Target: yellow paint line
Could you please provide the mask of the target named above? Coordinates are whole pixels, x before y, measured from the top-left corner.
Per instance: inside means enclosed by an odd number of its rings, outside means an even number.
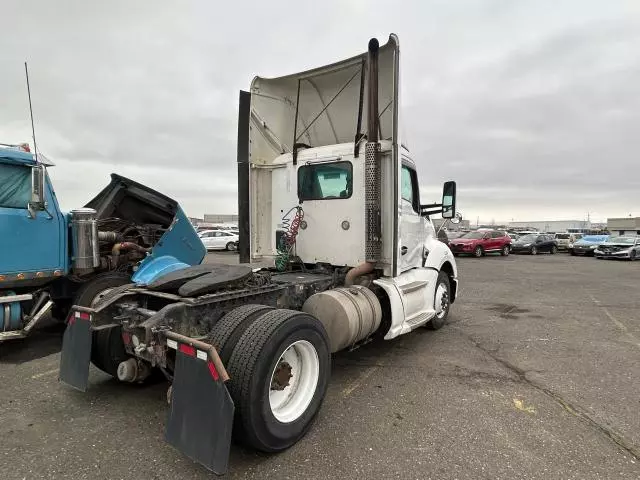
[[[58,368],[50,370],[31,376],[31,379],[37,379],[54,374],[59,372],[59,369]]]
[[[377,365],[369,368],[362,372],[359,377],[349,384],[342,392],[343,397],[347,397],[354,391],[361,386],[362,382],[363,382],[368,378],[377,370],[381,367]]]
[[[536,411],[534,407],[530,405],[525,405],[524,401],[520,399],[514,398],[513,401],[515,408],[521,411],[531,414],[535,415]]]

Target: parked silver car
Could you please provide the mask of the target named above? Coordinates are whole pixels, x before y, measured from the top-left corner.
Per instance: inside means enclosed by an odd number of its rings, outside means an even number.
[[[608,238],[606,242],[601,244],[595,249],[594,254],[596,258],[615,258],[631,260],[640,259],[640,237],[622,236]]]

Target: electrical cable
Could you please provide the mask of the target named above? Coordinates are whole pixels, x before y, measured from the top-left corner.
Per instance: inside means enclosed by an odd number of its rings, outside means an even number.
[[[278,243],[277,250],[277,254],[275,260],[275,265],[278,271],[283,271],[286,269],[295,247],[296,239],[302,221],[304,217],[304,211],[300,205],[293,207],[281,218],[284,231]],[[292,212],[295,212],[292,217]]]

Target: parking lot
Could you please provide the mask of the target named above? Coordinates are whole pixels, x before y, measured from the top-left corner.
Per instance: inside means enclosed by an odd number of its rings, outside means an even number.
[[[636,479],[640,477],[640,264],[547,254],[535,256],[459,258],[461,290],[447,326],[436,332],[421,330],[389,342],[373,342],[353,352],[343,352],[334,357],[332,380],[325,403],[313,428],[302,441],[281,455],[261,455],[233,446],[229,478],[315,479],[319,478],[505,479],[526,478],[597,479]],[[2,479],[61,478],[112,478],[197,479],[213,477],[163,441],[167,385],[162,383],[140,386],[120,384],[92,367],[90,391],[83,395],[57,383],[61,328],[48,326],[24,343],[0,344],[0,470]],[[236,254],[209,254],[208,261],[237,262]]]

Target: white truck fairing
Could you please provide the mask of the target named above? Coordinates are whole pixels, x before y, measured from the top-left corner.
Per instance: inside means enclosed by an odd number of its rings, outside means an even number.
[[[366,118],[367,108],[365,99],[369,82],[366,73],[366,53],[343,61],[308,71],[272,79],[256,77],[251,84],[250,157],[250,198],[251,236],[250,245],[252,262],[276,255],[275,233],[281,216],[298,203],[296,180],[299,166],[307,162],[321,162],[332,158],[352,162],[354,187],[352,198],[339,200],[342,219],[335,218],[335,205],[328,201],[304,202],[303,207],[309,231],[300,231],[297,247],[297,254],[306,261],[326,261],[338,265],[355,266],[364,259],[364,246],[340,244],[332,239],[329,246],[326,241],[324,249],[333,248],[332,259],[320,249],[314,249],[322,238],[310,239],[311,235],[318,235],[317,225],[323,224],[325,241],[331,232],[339,236],[347,232],[353,234],[354,230],[345,231],[340,227],[344,219],[348,221],[353,229],[363,228],[364,222],[363,203],[364,141],[359,141],[358,158],[354,163],[354,139],[365,131],[364,121],[359,126],[358,117]],[[397,38],[392,34],[388,43],[379,48],[379,81],[378,98],[382,160],[383,199],[391,199],[391,203],[382,206],[383,252],[379,267],[384,268],[386,274],[393,275],[395,252],[399,247],[395,241],[397,227],[393,210],[397,208],[399,170],[397,121],[399,48]],[[297,165],[293,165],[294,143],[302,143],[307,146],[297,149]],[[332,222],[325,223],[326,216],[332,216]],[[311,257],[303,256],[313,248]],[[339,252],[334,248],[335,244],[340,246]]]

